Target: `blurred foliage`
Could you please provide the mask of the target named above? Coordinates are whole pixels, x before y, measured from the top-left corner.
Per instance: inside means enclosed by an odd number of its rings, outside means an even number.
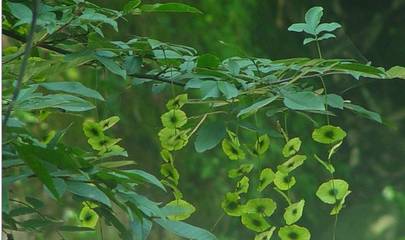
[[[343,92],[345,96],[381,113],[387,122],[388,128],[344,112],[343,117],[336,119],[349,132],[348,141],[337,155],[339,160],[337,168],[340,175],[351,180],[352,192],[350,203],[342,214],[337,230],[338,239],[378,239],[395,240],[404,238],[405,215],[403,203],[389,200],[383,197],[382,193],[386,186],[391,186],[398,193],[405,191],[405,166],[403,162],[405,155],[405,97],[402,93],[405,83],[399,79],[389,83],[376,81],[361,80],[353,87],[347,82],[330,79],[329,88],[335,91]],[[291,24],[302,18],[304,11],[316,1],[207,1],[187,1],[205,12],[204,16],[149,16],[135,17],[129,21],[127,35],[139,34],[190,45],[204,52],[213,52],[222,57],[240,55],[241,51],[254,56],[268,57],[272,59],[296,56],[314,56],[315,48],[303,48],[299,37],[284,30]],[[398,0],[388,1],[354,1],[336,0],[321,3],[328,12],[328,19],[337,21],[343,25],[343,30],[338,33],[338,38],[325,43],[324,54],[328,57],[341,57],[354,58],[367,63],[371,58],[374,64],[387,67],[393,64],[405,65],[405,50],[402,46],[405,38],[402,24],[405,20],[405,1]],[[219,206],[211,204],[212,199],[218,203],[226,190],[225,165],[231,163],[222,161],[216,153],[205,153],[204,156],[187,154],[195,150],[187,148],[179,159],[185,159],[179,169],[183,174],[183,190],[198,207],[207,209],[198,213],[191,219],[199,222],[204,219],[204,225],[209,226],[221,215]],[[306,221],[314,227],[313,239],[326,239],[329,235],[332,221],[318,211],[317,200],[310,195],[315,189],[310,188],[317,180],[310,175],[303,173],[309,189],[304,186],[300,191],[308,192],[305,198],[314,200],[306,204],[309,208],[304,215]],[[225,218],[215,232],[220,234],[225,239],[234,239],[242,234],[238,229],[238,221]],[[299,116],[290,116],[291,131],[298,131],[305,128],[304,119]],[[152,103],[159,101],[155,96],[151,96]],[[156,155],[152,154],[146,158],[155,159]],[[209,189],[209,194],[199,194]],[[151,171],[157,165],[150,165]],[[157,108],[156,118],[159,114],[159,108]],[[229,44],[223,46],[220,41]],[[145,99],[143,94],[139,99]]]

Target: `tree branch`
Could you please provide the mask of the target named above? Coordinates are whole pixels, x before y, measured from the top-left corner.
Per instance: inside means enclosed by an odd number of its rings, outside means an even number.
[[[28,61],[31,51],[33,45],[33,41],[38,12],[39,4],[39,0],[34,0],[33,4],[32,19],[29,33],[26,39],[26,44],[24,54],[19,71],[16,84],[11,101],[5,113],[3,123],[3,129],[6,129],[7,123],[11,113],[16,100],[18,97],[22,84],[23,79],[28,62]]]
[[[25,42],[27,41],[27,37],[7,29],[3,29],[2,32],[2,34],[19,41],[21,42]],[[44,43],[42,43],[37,46],[43,48],[62,54],[67,54],[71,53],[70,51],[57,47]]]
[[[163,73],[161,72],[156,75],[144,74],[131,74],[127,75],[133,77],[149,79],[162,82],[171,84],[184,87],[185,85],[184,83],[173,81],[169,79],[158,77]],[[41,43],[36,46],[64,55],[70,54],[74,53],[73,52],[51,45],[43,43]],[[10,30],[4,29],[2,33],[5,35],[21,42],[27,42],[27,41],[26,37],[14,32]]]

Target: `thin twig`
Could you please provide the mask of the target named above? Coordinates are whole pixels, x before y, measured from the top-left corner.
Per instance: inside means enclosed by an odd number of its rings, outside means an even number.
[[[190,138],[198,129],[202,124],[205,120],[207,118],[208,114],[205,114],[201,119],[194,129],[192,131],[188,137]]]
[[[216,221],[210,231],[213,232],[217,226],[223,218],[225,215],[225,213],[222,213],[221,215]]]

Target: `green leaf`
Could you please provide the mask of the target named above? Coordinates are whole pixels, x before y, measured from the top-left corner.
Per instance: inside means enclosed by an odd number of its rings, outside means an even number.
[[[113,213],[114,212],[105,207],[98,207],[94,209],[100,216],[102,216],[107,225],[111,226],[111,225],[115,227],[115,229],[119,231],[120,235],[119,234],[119,239],[131,239],[126,228],[121,222]]]
[[[257,191],[261,192],[262,191],[270,184],[274,181],[275,177],[275,174],[271,168],[266,168],[261,171],[259,179],[259,184],[257,188]]]
[[[308,44],[315,41],[317,40],[314,38],[313,38],[309,37],[311,38],[305,38],[303,42],[303,46],[304,45]]]
[[[187,130],[183,130],[168,128],[163,128],[158,134],[160,142],[163,148],[164,148],[170,151],[182,149],[188,142]]]
[[[50,83],[45,83],[37,84],[40,86],[52,91],[60,91],[68,93],[75,94],[82,96],[96,99],[104,101],[104,98],[96,91],[92,89],[85,87],[82,83],[78,82],[48,82]]]
[[[141,4],[141,0],[130,0],[124,5],[123,10],[124,14],[128,14],[129,13]]]
[[[136,74],[141,72],[142,62],[142,58],[138,56],[127,56],[124,61],[123,66],[126,71],[128,75]]]
[[[264,217],[257,213],[246,213],[248,214],[243,214],[241,218],[241,221],[244,226],[249,229],[256,232],[262,232],[271,227]]]
[[[340,63],[336,65],[331,69],[337,70],[341,70],[351,74],[354,76],[358,75],[366,77],[376,78],[380,78],[386,76],[385,72],[377,68],[363,64],[359,63]]]
[[[202,93],[203,97],[202,99],[212,98],[216,98],[220,96],[220,90],[219,92],[217,81],[207,80],[201,83],[200,89]]]
[[[326,33],[322,35],[323,36],[318,37],[318,41],[320,41],[332,38],[336,38],[337,37],[333,34],[329,33]]]
[[[96,56],[96,59],[101,63],[111,72],[120,76],[125,79],[126,79],[126,71],[121,68],[114,60],[109,58],[98,56]]]
[[[326,105],[326,103],[330,106],[334,108],[337,108],[343,110],[344,104],[344,100],[341,96],[334,94],[328,94],[327,97],[323,96],[322,96],[324,99]]]
[[[172,99],[171,99],[167,102],[166,106],[168,110],[177,109],[183,108],[181,107],[188,102],[188,95],[186,94],[181,94]]]
[[[27,228],[31,230],[36,230],[41,229],[53,223],[49,220],[44,218],[31,218],[33,219],[29,219],[18,223],[24,228]]]
[[[285,212],[283,216],[286,223],[288,225],[294,224],[296,222],[301,218],[303,211],[303,209],[305,204],[305,200],[302,200],[298,202],[290,205],[285,209]]]
[[[159,208],[159,203],[154,202],[144,196],[132,191],[130,192],[124,191],[120,191],[120,195],[118,195],[124,199],[126,199],[132,203],[138,208],[147,216],[152,217],[150,216],[159,217],[163,217],[164,215],[163,211]]]
[[[308,10],[305,15],[305,21],[310,28],[311,29],[310,33],[313,34],[317,33],[316,32],[315,30],[319,24],[321,19],[323,15],[323,8],[318,6],[315,6]]]
[[[227,155],[230,160],[243,160],[245,157],[246,156],[243,150],[237,145],[233,142],[228,140],[229,139],[223,139],[222,144],[221,143],[223,152]]]
[[[104,23],[108,24],[113,27],[115,31],[119,31],[118,30],[117,22],[111,18],[110,18],[103,14],[96,12],[96,10],[92,8],[85,8],[81,15],[77,18],[83,21],[95,22]]]
[[[314,130],[312,134],[312,137],[314,141],[325,144],[332,144],[342,140],[347,136],[346,132],[339,127],[337,127],[330,125],[325,125],[315,130]]]
[[[145,218],[140,219],[137,217],[136,216],[130,224],[132,231],[135,236],[135,239],[140,240],[146,240],[148,237],[151,231],[152,227],[152,222],[148,220]]]
[[[239,168],[229,170],[228,173],[228,177],[231,178],[236,178],[249,173],[253,168],[253,164],[241,164]]]
[[[389,78],[396,78],[405,79],[405,67],[399,66],[395,66],[391,68],[386,72]]]
[[[345,197],[348,191],[349,187],[348,183],[346,181],[339,179],[333,179],[320,185],[316,193],[316,196],[323,202],[329,204],[334,204]]]
[[[237,182],[235,193],[239,194],[243,193],[247,193],[249,188],[249,181],[250,181],[248,177],[244,176]]]
[[[218,67],[220,63],[220,59],[216,56],[211,54],[202,54],[204,55],[200,55],[197,59],[197,67],[202,68],[210,68],[214,69]]]
[[[99,217],[97,213],[93,209],[86,205],[81,209],[79,216],[79,220],[82,227],[95,228],[98,222]]]
[[[307,158],[305,155],[295,155],[288,160],[282,164],[278,166],[278,170],[283,172],[288,173],[292,171],[302,165]]]
[[[67,191],[79,196],[92,200],[105,204],[107,206],[111,207],[111,203],[109,199],[106,194],[96,187],[95,185],[81,182],[73,181],[66,181],[67,187]]]
[[[215,121],[217,122],[212,122],[204,124],[198,132],[197,137],[194,144],[195,150],[200,153],[211,149],[218,145],[221,140],[225,137],[226,132],[226,128],[223,121]]]
[[[120,173],[129,177],[130,178],[137,180],[141,180],[149,183],[158,187],[164,191],[166,191],[165,187],[162,184],[155,176],[144,171],[135,169],[131,169],[133,170],[127,170],[117,171]]]
[[[227,65],[228,70],[229,70],[232,75],[239,75],[240,71],[240,67],[237,61],[233,60],[229,60],[228,64]]]
[[[282,92],[284,99],[284,105],[289,108],[293,110],[311,110],[324,111],[325,107],[324,102],[321,97],[317,95],[312,92],[294,92],[284,91]]]
[[[110,128],[116,124],[120,119],[118,116],[112,116],[112,117],[105,119],[99,122],[99,125],[102,127],[103,131],[104,131]]]
[[[17,145],[17,150],[21,158],[26,163],[39,179],[50,191],[57,200],[60,196],[55,186],[55,184],[48,170],[44,165],[42,161],[37,155],[33,154],[32,153],[31,146],[27,145]]]
[[[32,19],[32,11],[26,5],[19,3],[9,2],[8,0],[7,5],[9,7],[11,14],[21,21],[23,23],[30,23]]]
[[[167,128],[173,129],[177,129],[183,126],[187,123],[188,119],[186,114],[184,111],[176,109],[172,109],[162,115],[161,118],[162,125]]]
[[[296,24],[292,24],[288,29],[288,31],[297,32],[301,32],[305,31],[305,30],[307,26],[305,23],[294,23]]]
[[[296,181],[295,177],[293,176],[291,176],[289,177],[287,172],[281,171],[277,171],[275,175],[274,182],[277,188],[284,191],[289,189],[293,187],[295,185]]]
[[[157,3],[155,4],[144,4],[140,7],[142,11],[147,12],[169,12],[188,13],[195,13],[202,14],[202,12],[196,8],[186,4],[180,3]]]
[[[81,98],[75,96],[63,94],[51,94],[43,96],[33,96],[29,98],[22,101],[16,101],[16,108],[22,110],[26,110],[26,111],[42,109],[49,108],[57,108],[62,109],[66,111],[76,112],[87,111],[96,107],[93,104]]]
[[[184,88],[186,89],[193,88],[200,88],[202,84],[205,81],[198,78],[193,78],[188,81],[187,82]]]
[[[341,25],[337,23],[333,22],[334,23],[323,23],[319,25],[316,29],[316,34],[318,34],[325,31],[327,32],[331,32],[339,28],[341,28]]]
[[[36,213],[36,210],[34,208],[30,207],[15,207],[17,208],[13,208],[10,212],[9,214],[11,217],[15,217],[31,214]]]
[[[263,216],[268,216],[266,217],[273,215],[277,207],[277,205],[272,199],[268,198],[257,198],[255,199],[250,199],[246,204],[243,209],[244,213],[255,213],[259,214]]]
[[[166,163],[161,165],[160,173],[166,178],[172,180],[177,186],[179,178],[179,174],[177,170],[173,165],[169,163]]]
[[[270,137],[266,134],[265,134],[258,137],[255,143],[255,148],[254,153],[260,155],[262,155],[269,149],[270,145]]]
[[[309,230],[303,227],[301,227],[296,225],[293,225],[289,226],[285,226],[280,228],[278,232],[278,234],[281,240],[310,240],[311,236]]]
[[[366,109],[361,106],[349,103],[346,103],[345,102],[344,107],[353,111],[368,119],[373,120],[379,123],[383,123],[381,116],[378,113],[370,111]]]
[[[226,98],[227,99],[231,99],[237,97],[239,92],[238,91],[234,84],[223,81],[219,81],[217,82],[218,86],[218,89],[223,93]]]
[[[263,100],[261,100],[255,103],[250,106],[243,109],[238,113],[237,117],[243,116],[244,115],[248,115],[252,114],[256,112],[261,108],[262,108],[271,103],[279,97],[277,95]]]
[[[243,207],[240,202],[240,197],[238,193],[231,192],[227,192],[229,193],[226,193],[225,197],[221,203],[221,206],[227,215],[232,216],[240,216],[243,212]]]
[[[181,211],[177,213],[168,215],[167,218],[170,220],[179,221],[184,220],[190,217],[195,211],[196,210],[194,206],[189,203],[188,202],[181,199],[176,199],[166,204],[164,208],[179,208]]]
[[[300,150],[301,144],[302,143],[299,137],[295,137],[297,138],[293,138],[288,141],[283,148],[282,153],[284,157],[289,157],[295,154]]]
[[[211,233],[205,230],[189,224],[183,222],[166,220],[167,219],[154,219],[154,221],[165,229],[181,237],[198,240],[216,240],[217,238]]]

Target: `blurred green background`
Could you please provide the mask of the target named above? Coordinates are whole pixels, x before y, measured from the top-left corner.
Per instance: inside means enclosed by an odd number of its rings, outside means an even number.
[[[275,0],[197,0],[184,2],[195,6],[203,11],[204,15],[172,14],[153,14],[129,17],[127,21],[121,20],[119,33],[111,31],[107,36],[115,40],[128,40],[132,35],[146,36],[164,41],[182,44],[194,47],[200,52],[216,54],[222,58],[240,55],[240,51],[231,45],[237,46],[248,55],[273,59],[307,56],[316,57],[314,46],[302,46],[303,35],[287,32],[289,24],[302,21],[305,11],[315,5],[324,6],[324,22],[336,21],[343,25],[343,29],[339,31],[336,39],[326,41],[322,45],[324,56],[331,58],[353,58],[387,68],[394,65],[405,65],[405,0],[362,0],[299,1]],[[352,114],[340,112],[331,122],[342,127],[350,134],[335,159],[338,178],[346,179],[351,185],[352,193],[348,199],[347,207],[341,213],[337,227],[337,240],[405,240],[405,81],[397,80],[376,81],[368,79],[355,80],[338,77],[326,79],[330,92],[342,93],[344,97],[382,114],[387,125],[380,125]],[[92,115],[101,119],[117,114],[122,120],[114,130],[114,135],[121,137],[130,157],[138,163],[139,168],[148,170],[158,176],[160,161],[157,133],[161,128],[159,116],[165,111],[164,104],[171,94],[167,92],[152,94],[150,86],[129,86],[120,79],[104,71],[94,72],[84,71],[77,74],[68,74],[67,78],[79,78],[100,91],[108,101],[98,105],[98,111]],[[199,155],[195,152],[192,139],[187,148],[176,154],[176,164],[181,174],[180,185],[186,200],[194,204],[198,209],[188,221],[194,224],[213,231],[221,240],[253,239],[253,234],[241,226],[237,218],[224,217],[213,227],[222,214],[220,203],[225,192],[229,191],[232,186],[226,176],[226,171],[236,164],[226,159],[219,148]],[[333,217],[329,216],[329,210],[314,195],[318,185],[329,178],[313,160],[307,163],[297,176],[300,180],[292,195],[296,200],[304,197],[307,201],[303,219],[299,224],[311,228],[313,240],[331,239]],[[310,150],[318,147],[309,140],[313,125],[300,115],[289,115],[288,122],[290,135],[303,134],[305,148]],[[76,124],[65,140],[69,143],[86,146],[85,140],[78,142],[77,134],[82,134],[80,124]],[[48,121],[56,128],[66,126],[72,119],[56,115]],[[125,0],[100,0],[97,4],[114,9],[123,7]],[[155,226],[150,239],[176,239]],[[146,193],[154,199],[169,201],[172,196],[154,192],[146,188]],[[271,148],[276,151],[283,141],[275,139]],[[277,157],[277,153],[263,160],[268,165]],[[266,119],[262,118],[259,124],[266,126]],[[192,109],[185,109],[192,116]],[[226,47],[220,41],[230,43]]]

